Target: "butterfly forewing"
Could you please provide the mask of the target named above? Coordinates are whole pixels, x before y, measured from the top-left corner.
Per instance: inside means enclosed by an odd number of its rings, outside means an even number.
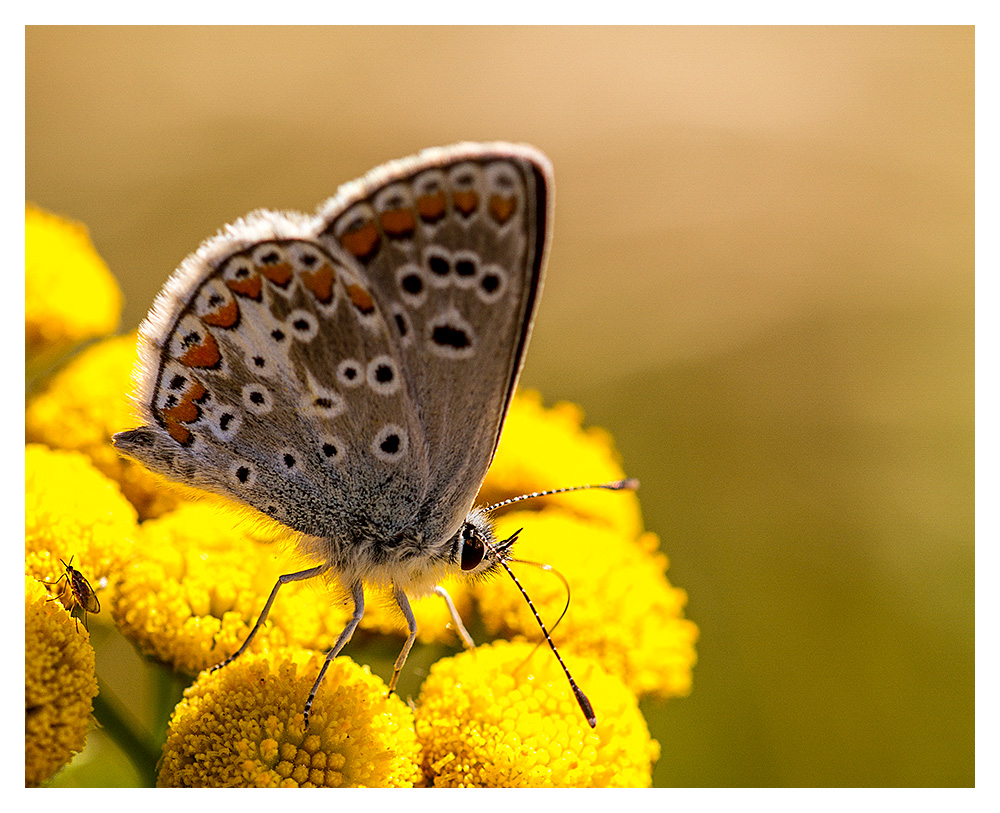
[[[509,148],[490,151],[479,149],[442,151],[407,168],[405,161],[390,165],[392,182],[381,183],[378,173],[368,189],[363,185],[346,200],[334,199],[323,211],[329,222],[323,236],[350,253],[362,266],[380,303],[390,314],[390,332],[420,414],[432,484],[433,511],[455,523],[465,518],[490,463],[521,364],[540,285],[550,212],[551,185],[547,161],[532,150]]]

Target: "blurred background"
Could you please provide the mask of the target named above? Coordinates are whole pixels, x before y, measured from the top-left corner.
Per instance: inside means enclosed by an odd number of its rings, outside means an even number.
[[[134,328],[174,266],[217,228],[259,206],[311,211],[340,185],[387,159],[462,139],[530,141],[551,156],[557,173],[556,221],[546,286],[521,384],[541,391],[547,404],[569,398],[614,435],[630,475],[640,478],[644,516],[671,560],[669,579],[690,593],[688,614],[702,630],[691,697],[642,707],[663,750],[653,781],[669,786],[964,786],[974,779],[974,31],[971,27],[665,28],[28,28],[26,36],[26,199],[85,223],[127,296],[122,329]]]

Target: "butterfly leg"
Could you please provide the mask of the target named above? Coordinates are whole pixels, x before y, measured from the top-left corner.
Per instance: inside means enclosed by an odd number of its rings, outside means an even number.
[[[408,637],[395,663],[393,675],[389,685],[389,695],[394,691],[397,681],[415,639],[417,631],[416,623],[406,595],[398,586],[394,586],[394,598],[403,613],[407,623]]]
[[[319,575],[326,571],[329,566],[325,564],[307,570],[280,576],[270,594],[264,607],[251,631],[238,650],[222,662],[213,667],[210,671],[215,671],[229,664],[242,654],[248,647],[268,616],[271,607],[281,586],[286,583],[308,579]]]
[[[440,585],[435,588],[434,592],[442,598],[445,602],[451,617],[452,622],[464,645],[468,649],[474,649],[475,645],[474,641],[466,629],[458,612],[450,596],[445,589]]]
[[[361,582],[356,582],[351,588],[354,610],[351,618],[334,645],[328,652],[318,675],[312,687],[304,708],[304,727],[308,728],[310,710],[324,676],[331,662],[351,638],[363,615],[364,609],[364,601],[363,586]]]

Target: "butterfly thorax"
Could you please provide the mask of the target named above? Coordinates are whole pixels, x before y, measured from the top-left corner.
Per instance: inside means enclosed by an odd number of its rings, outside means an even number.
[[[453,533],[430,536],[420,530],[409,530],[390,538],[373,535],[348,539],[337,537],[309,537],[300,542],[300,549],[309,556],[328,565],[331,571],[346,585],[358,582],[384,587],[398,587],[412,597],[427,595],[446,578],[459,575],[472,576],[483,575],[497,566],[497,555],[504,555],[507,550],[497,544],[492,524],[482,511],[472,510]]]

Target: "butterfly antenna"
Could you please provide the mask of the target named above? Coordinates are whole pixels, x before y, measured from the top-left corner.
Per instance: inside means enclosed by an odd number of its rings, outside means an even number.
[[[534,492],[505,500],[487,507],[483,509],[485,513],[490,513],[496,510],[514,503],[529,499],[576,491],[599,489],[608,490],[637,490],[639,486],[639,481],[633,477],[600,484],[589,484]]]
[[[526,591],[505,561],[501,551],[505,551],[511,547],[522,529],[518,531],[495,547],[486,542],[486,547],[493,553],[499,563],[503,567],[514,582],[524,597],[556,658],[564,672],[575,697],[591,728],[596,727],[596,717],[592,706],[588,698],[575,682],[568,668],[561,657],[549,633]],[[566,491],[575,489],[562,489],[559,491]]]
[[[571,592],[569,583],[564,575],[549,564],[545,563],[528,560],[509,558],[508,562],[532,566],[550,572],[558,577],[562,582],[566,590],[566,602],[562,611],[556,621],[549,629],[550,634],[554,633],[568,611],[571,600]],[[537,649],[542,645],[542,641],[538,641],[532,651],[518,667],[514,670],[515,672],[519,670],[530,661]]]

